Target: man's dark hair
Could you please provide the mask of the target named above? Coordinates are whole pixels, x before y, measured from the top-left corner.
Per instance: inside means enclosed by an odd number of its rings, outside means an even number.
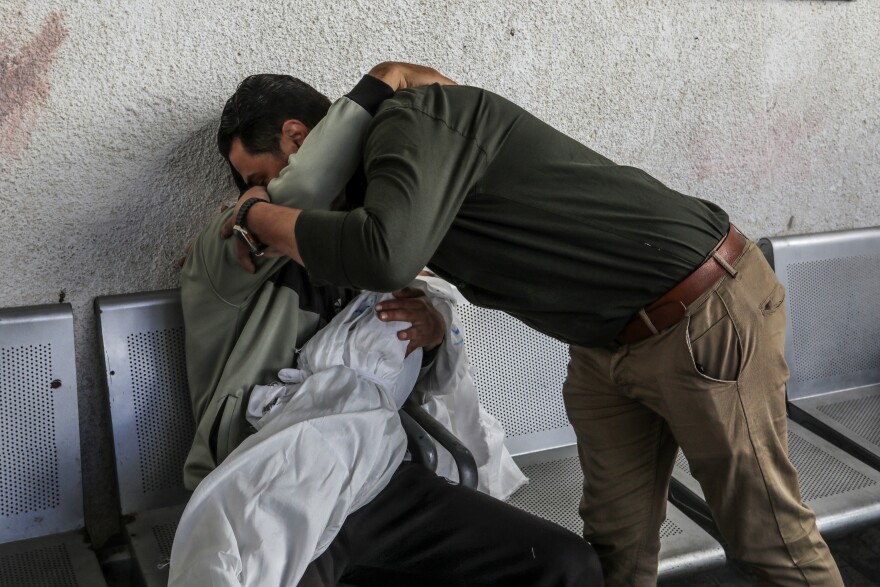
[[[289,75],[271,74],[257,74],[245,78],[225,104],[217,134],[218,149],[228,162],[232,143],[238,137],[249,154],[280,153],[281,128],[285,120],[297,119],[311,129],[325,116],[330,106],[328,98],[304,82]],[[241,191],[248,189],[243,179],[230,164],[235,182]]]

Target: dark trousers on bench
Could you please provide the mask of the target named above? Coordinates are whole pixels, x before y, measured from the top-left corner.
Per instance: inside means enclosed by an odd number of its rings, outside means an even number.
[[[532,587],[589,587],[603,585],[597,556],[588,543],[574,533],[479,492],[453,484],[417,464],[403,463],[387,487],[371,502],[347,518],[339,533],[327,550],[308,567],[298,587],[322,587],[340,584],[391,587],[515,586]]]
[[[665,516],[668,485],[679,445],[689,461],[691,472],[700,483],[715,520],[734,557],[746,563],[764,584],[780,585],[843,586],[832,556],[816,528],[814,513],[802,502],[795,470],[788,459],[785,388],[788,372],[784,357],[785,318],[782,287],[757,247],[750,242],[735,266],[736,276],[724,276],[688,308],[687,317],[663,332],[637,343],[599,348],[573,348],[564,393],[567,412],[576,431],[585,478],[581,514],[585,522],[585,534],[600,555],[607,585],[633,587],[655,585],[660,542],[658,533]]]

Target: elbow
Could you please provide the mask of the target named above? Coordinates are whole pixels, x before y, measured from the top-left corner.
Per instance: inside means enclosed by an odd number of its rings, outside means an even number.
[[[384,78],[388,78],[393,72],[397,65],[395,62],[385,61],[374,66],[368,73],[370,75],[384,81]]]
[[[363,220],[353,238],[344,242],[341,250],[352,251],[359,251],[359,254],[348,256],[346,260],[346,272],[352,284],[361,289],[377,292],[391,292],[404,288],[412,282],[424,266],[426,260],[416,238],[408,232],[406,226],[390,226],[364,207],[352,213],[354,217],[362,216]]]
[[[421,265],[414,269],[407,264],[396,263],[392,261],[384,261],[378,262],[371,268],[367,270],[363,276],[360,287],[366,290],[378,292],[390,292],[402,289],[409,285],[415,279],[422,267]]]

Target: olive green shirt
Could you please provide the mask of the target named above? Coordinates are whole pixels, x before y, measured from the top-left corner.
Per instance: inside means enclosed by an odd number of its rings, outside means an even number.
[[[728,231],[728,215],[717,205],[678,193],[637,168],[619,165],[558,131],[502,97],[476,87],[435,86],[400,91],[383,103],[366,131],[362,159],[368,183],[361,207],[348,212],[306,210],[300,215],[295,228],[300,253],[311,278],[344,286],[386,292],[405,286],[426,265],[459,287],[463,295],[475,304],[506,311],[536,329],[561,340],[586,347],[609,343],[640,308],[651,303],[694,270]]]

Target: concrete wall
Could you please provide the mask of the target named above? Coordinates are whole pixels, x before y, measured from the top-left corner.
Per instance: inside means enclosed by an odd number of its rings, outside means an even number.
[[[178,257],[186,241],[234,194],[212,140],[220,107],[244,75],[265,71],[297,74],[333,98],[346,90],[372,65],[387,58],[431,64],[461,83],[483,86],[505,95],[617,162],[640,166],[678,190],[720,203],[743,230],[754,236],[880,225],[880,34],[880,3],[795,0],[548,0],[501,0],[432,2],[425,0],[301,0],[240,2],[235,0],[0,0],[0,307],[70,300],[75,310],[87,520],[98,543],[115,530],[115,499],[109,419],[101,388],[91,301],[98,295],[175,287]]]

